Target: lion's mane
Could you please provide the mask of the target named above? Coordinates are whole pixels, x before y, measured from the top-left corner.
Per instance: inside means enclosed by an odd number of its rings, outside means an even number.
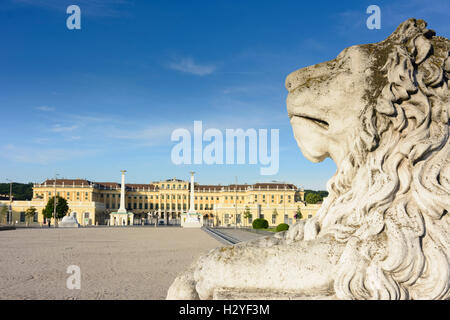
[[[436,36],[423,20],[409,19],[400,25],[392,35],[380,43],[361,46],[374,57],[368,80],[373,90],[366,95],[367,104],[361,115],[361,126],[353,138],[354,147],[327,186],[329,195],[316,217],[307,222],[305,229],[305,240],[328,234],[345,243],[345,250],[339,261],[334,287],[337,297],[341,299],[448,299],[450,271],[449,263],[450,251],[448,209],[450,205],[449,83],[450,65],[449,53],[450,43],[448,39]]]

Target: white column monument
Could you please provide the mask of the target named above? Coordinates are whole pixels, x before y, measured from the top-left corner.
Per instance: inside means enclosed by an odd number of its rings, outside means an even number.
[[[194,199],[195,199],[194,194],[194,173],[196,172],[191,171],[190,174],[191,174],[190,183],[190,205],[189,209],[188,214],[195,214],[195,210]]]
[[[126,170],[121,170],[122,175],[121,176],[121,187],[120,202],[120,206],[118,212],[119,213],[127,213],[127,211],[125,208],[125,174]]]
[[[194,175],[194,171],[190,172],[191,176],[190,181],[190,204],[188,212],[181,215],[181,226],[187,228],[198,228],[202,227],[202,220],[204,220],[199,218],[200,214],[195,211],[195,207],[194,202],[195,198],[194,193]]]
[[[121,187],[120,202],[120,206],[117,212],[111,212],[110,215],[110,224],[119,226],[128,225],[128,218],[130,215],[130,223],[132,226],[133,222],[133,218],[134,214],[132,212],[128,212],[125,207],[125,174],[126,170],[121,170],[122,175],[121,176]]]

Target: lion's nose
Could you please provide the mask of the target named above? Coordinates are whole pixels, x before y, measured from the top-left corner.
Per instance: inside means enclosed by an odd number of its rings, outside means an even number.
[[[308,67],[297,70],[293,72],[287,76],[285,84],[286,88],[289,92],[292,92],[293,90],[307,82],[309,78],[314,77],[315,77],[315,73],[311,70],[316,66],[310,66],[312,67]]]
[[[313,79],[322,78],[328,75],[330,70],[329,69],[332,64],[334,60],[332,60],[297,70],[293,72],[286,77],[285,85],[287,90],[291,92],[298,87],[308,82]]]
[[[290,92],[297,86],[294,84],[298,83],[298,74],[302,69],[295,71],[290,74],[286,77],[285,84],[285,86],[288,91],[289,92]]]

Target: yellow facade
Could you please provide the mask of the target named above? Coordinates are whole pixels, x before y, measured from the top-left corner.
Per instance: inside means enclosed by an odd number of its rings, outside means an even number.
[[[202,215],[205,224],[217,226],[250,226],[252,221],[259,217],[264,217],[272,226],[281,223],[295,223],[295,215],[299,207],[304,220],[315,215],[320,205],[304,205],[304,190],[296,188],[294,184],[270,183],[258,183],[250,185],[203,185],[195,184],[194,201],[195,210]],[[33,199],[29,201],[12,201],[14,223],[26,223],[23,217],[26,210],[32,206],[36,208],[39,214],[31,222],[37,224],[43,224],[44,220],[41,214],[48,200],[55,195],[65,198],[68,202],[70,214],[75,215],[81,226],[109,224],[110,213],[118,211],[120,204],[120,184],[113,182],[93,182],[81,179],[57,179],[34,185],[33,192]],[[133,213],[132,223],[137,224],[150,223],[179,224],[181,213],[188,211],[190,198],[189,181],[185,181],[174,178],[149,184],[126,184],[125,206],[128,211]],[[243,214],[247,211],[251,213],[251,218],[245,219]],[[8,205],[8,200],[1,203]]]
[[[48,223],[44,219],[42,212],[48,202],[38,199],[34,199],[30,201],[12,201],[12,220],[13,224],[17,224],[42,225]],[[69,210],[69,214],[76,213],[77,219],[81,226],[93,225],[97,224],[99,216],[103,215],[104,207],[101,203],[68,201]],[[37,214],[33,217],[26,217],[25,214],[26,210],[31,207],[37,208]],[[0,201],[4,206],[9,207],[9,201]],[[6,216],[1,218],[0,223],[6,224]],[[54,220],[52,217],[51,223],[53,226]]]

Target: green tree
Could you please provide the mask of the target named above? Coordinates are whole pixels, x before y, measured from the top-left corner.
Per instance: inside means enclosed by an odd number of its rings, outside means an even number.
[[[67,213],[69,209],[66,199],[63,198],[59,196],[56,196],[56,215],[57,219],[63,218]],[[43,210],[43,216],[48,219],[49,219],[53,218],[54,204],[54,197],[51,197],[48,201],[46,206]]]
[[[324,198],[328,196],[328,192],[326,191],[321,190],[315,191],[316,190],[305,189],[304,192],[304,197],[306,202],[306,199],[307,195],[311,193],[315,193],[319,195],[323,198]]]
[[[308,193],[305,198],[305,201],[310,204],[315,204],[323,199],[319,194],[315,193]]]
[[[244,216],[243,214],[244,219],[248,220],[247,221],[252,218],[252,215],[249,207],[247,206],[245,206]]]
[[[13,182],[12,185],[12,195],[14,200],[31,200],[33,196],[33,183],[23,184],[25,183],[19,183]],[[8,200],[9,199],[10,187],[10,183],[0,183],[0,194],[7,195]]]
[[[28,226],[29,224],[29,220],[33,218],[37,212],[37,209],[34,207],[32,206],[25,211],[26,221],[26,225]]]
[[[5,224],[7,223],[8,207],[5,205],[3,205],[0,210],[0,223],[5,223]]]
[[[299,220],[303,218],[303,216],[301,212],[300,208],[298,205],[296,212],[295,216],[294,216],[296,220]]]

